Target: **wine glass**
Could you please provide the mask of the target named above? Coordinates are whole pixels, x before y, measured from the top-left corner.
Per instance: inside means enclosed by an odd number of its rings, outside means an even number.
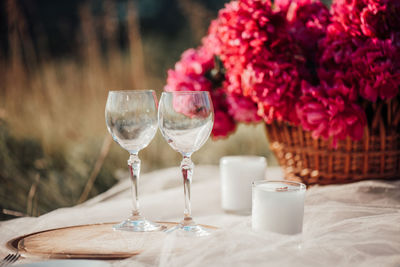
[[[140,90],[128,91],[110,91],[108,95],[105,111],[105,116],[107,128],[115,142],[116,142],[124,149],[128,151],[130,155],[128,163],[132,185],[131,191],[132,193],[132,205],[133,203],[132,215],[126,220],[113,226],[113,230],[122,230],[138,232],[156,231],[165,228],[161,225],[147,220],[139,213],[138,188],[138,183],[140,172],[140,160],[138,156],[139,151],[146,147],[155,136],[157,129],[157,109],[156,96],[154,90]]]
[[[185,203],[184,216],[183,220],[175,227],[168,230],[168,232],[177,230],[185,234],[192,234],[196,236],[204,236],[209,234],[208,230],[195,223],[191,216],[190,189],[192,178],[194,165],[191,159],[192,153],[196,151],[205,143],[209,136],[213,127],[214,115],[211,98],[209,92],[203,91],[179,91],[174,92],[163,92],[160,101],[158,112],[158,117],[159,127],[163,136],[172,148],[182,154],[183,158],[180,166],[183,177]]]

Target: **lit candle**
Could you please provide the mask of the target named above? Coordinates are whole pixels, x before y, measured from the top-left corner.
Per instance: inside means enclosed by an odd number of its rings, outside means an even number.
[[[291,235],[292,234],[297,234],[302,232],[304,208],[304,200],[306,188],[305,184],[289,181],[261,181],[253,183],[252,196],[252,229],[256,231],[268,231]]]
[[[227,212],[239,214],[251,214],[252,196],[252,181],[265,180],[266,160],[264,157],[248,156],[228,156],[221,158],[220,163],[221,191],[221,196],[222,208]]]

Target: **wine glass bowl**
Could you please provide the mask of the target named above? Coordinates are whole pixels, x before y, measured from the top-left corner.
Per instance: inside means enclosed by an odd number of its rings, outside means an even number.
[[[116,230],[122,230],[138,232],[156,231],[163,229],[163,226],[147,220],[140,214],[138,198],[138,189],[137,185],[140,173],[140,160],[138,156],[139,151],[148,146],[148,145],[154,137],[157,131],[157,105],[155,92],[152,90],[137,90],[133,91],[110,91],[108,95],[105,111],[105,117],[107,128],[113,139],[124,149],[128,151],[130,155],[128,163],[132,185],[132,206],[133,204],[132,214],[128,219],[112,227]]]
[[[162,134],[172,148],[177,151],[183,154],[190,154],[198,150],[207,140],[211,132],[213,125],[213,110],[211,100],[207,95],[206,92],[186,91],[181,92],[163,93],[162,95],[159,107],[159,124]]]
[[[175,227],[167,231],[179,231],[184,234],[191,234],[197,236],[202,236],[210,234],[208,230],[195,223],[191,216],[190,189],[194,166],[190,155],[202,147],[209,137],[213,127],[214,115],[211,99],[209,92],[203,91],[176,91],[174,92],[163,92],[160,101],[158,111],[158,119],[159,127],[163,136],[167,142],[173,149],[182,154],[181,170],[183,178],[184,188],[185,202],[184,219]]]
[[[157,131],[157,107],[155,103],[155,96],[154,92],[150,90],[144,91],[110,91],[106,107],[106,123],[108,130],[116,142],[124,149],[131,153],[137,152],[146,147],[154,137]]]

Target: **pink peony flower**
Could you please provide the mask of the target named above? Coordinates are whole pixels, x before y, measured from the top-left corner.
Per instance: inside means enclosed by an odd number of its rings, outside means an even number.
[[[239,64],[245,64],[249,57],[258,53],[264,42],[268,40],[268,35],[276,31],[276,25],[270,22],[273,15],[271,8],[271,3],[268,1],[244,0],[242,1],[233,1],[226,5],[226,7],[219,12],[219,16],[210,31],[220,42],[220,56],[226,68],[229,69]]]
[[[214,67],[213,58],[213,54],[202,47],[196,50],[194,49],[189,49],[184,52],[181,57],[181,61],[176,63],[175,68],[177,72],[188,74],[192,74],[203,75],[207,72]]]
[[[400,4],[398,0],[337,0],[332,3],[333,15],[332,20],[342,25],[346,32],[355,37],[372,38],[386,39],[392,37],[394,33],[399,31],[400,27],[400,19],[399,15],[400,11]]]
[[[213,127],[212,134],[213,139],[223,138],[235,131],[236,127],[236,125],[232,117],[227,113],[223,111],[219,110],[216,110],[214,116],[214,123]]]
[[[290,34],[294,36],[294,38],[306,52],[308,57],[315,58],[317,49],[318,41],[325,36],[327,26],[330,22],[330,16],[329,11],[325,5],[319,1],[307,0],[287,1],[289,0],[279,0],[274,3],[284,12],[285,12]]]
[[[347,34],[341,24],[334,22],[328,26],[327,30],[327,34],[325,38],[320,41],[319,46],[320,53],[319,62],[318,75],[321,80],[330,84],[333,84],[339,77],[343,77],[343,71],[351,67],[352,54],[355,50],[362,42],[356,39],[353,39],[351,35]]]
[[[352,88],[352,99],[356,99],[358,95],[368,100],[375,102],[378,98],[383,99],[393,98],[399,93],[400,80],[399,76],[400,72],[400,48],[389,39],[383,40],[375,38],[370,38],[363,40],[357,37],[353,37],[344,32],[340,24],[334,23],[328,27],[328,32],[327,36],[320,44],[320,48],[323,52],[320,58],[320,66],[318,70],[320,80],[324,81],[332,86],[339,82],[347,85],[347,87]]]
[[[204,76],[206,72],[210,70],[213,66],[213,56],[203,49],[196,50],[194,49],[189,49],[183,53],[180,61],[176,63],[174,70],[169,70],[168,73],[167,84],[164,89],[167,91],[209,91],[212,87],[212,83]]]
[[[257,113],[257,104],[254,102],[249,98],[242,95],[232,94],[228,93],[226,96],[226,100],[228,105],[228,113],[238,122],[243,122],[247,123],[254,122],[258,122],[262,119],[261,118]]]
[[[313,132],[311,137],[316,138],[322,137],[326,139],[332,136],[334,147],[338,140],[342,140],[349,136],[354,140],[359,140],[363,137],[364,128],[366,125],[366,117],[365,113],[360,106],[346,97],[341,93],[349,91],[344,85],[332,88],[327,88],[326,86],[314,87],[308,85],[304,85],[303,90],[304,94],[301,98],[296,107],[303,129]]]
[[[214,51],[220,58],[223,63],[226,70],[227,86],[229,92],[241,93],[240,76],[246,65],[261,54],[265,56],[269,53],[265,42],[271,42],[270,36],[278,34],[276,21],[280,20],[284,23],[284,17],[275,15],[272,11],[270,1],[244,0],[241,1],[233,1],[227,4],[224,9],[220,10],[218,18],[212,23],[209,29],[209,38],[203,39],[203,46],[210,46],[206,43],[209,41],[215,45]]]
[[[375,102],[378,97],[385,100],[386,99],[392,98],[399,93],[400,83],[400,54],[398,48],[393,46],[391,40],[382,41],[378,39],[368,39],[362,46],[358,47],[352,55],[352,68],[345,73],[345,80],[354,83],[354,87],[358,85],[360,95],[369,100]]]
[[[378,5],[377,3],[373,3],[369,5],[366,5],[364,9],[362,9],[360,16],[360,20],[361,22],[360,27],[362,32],[365,36],[372,37],[377,37],[383,39],[390,37],[390,29],[385,17],[386,13],[386,5]]]
[[[164,89],[166,91],[209,91],[212,97],[215,114],[219,114],[214,119],[215,121],[213,131],[213,137],[223,136],[229,133],[235,129],[234,121],[227,112],[228,107],[224,97],[222,95],[224,94],[222,90],[214,88],[213,81],[206,77],[209,72],[214,68],[214,61],[213,54],[202,47],[198,49],[189,49],[183,53],[180,61],[176,63],[174,70],[169,70],[168,73],[167,84]],[[189,116],[202,116],[201,110],[197,107],[191,104],[192,100],[190,95],[184,96],[174,99],[174,107],[180,112]]]
[[[196,74],[189,75],[179,72],[175,70],[169,70],[168,73],[167,84],[164,89],[166,91],[205,91],[209,90],[212,86],[211,82],[204,77],[200,75],[194,75]]]
[[[301,92],[299,91],[300,80],[298,72],[296,68],[293,64],[287,63],[280,64],[277,62],[271,61],[273,62],[266,62],[257,66],[249,65],[242,75],[242,82],[244,94],[251,96],[253,100],[259,104],[259,115],[261,115],[267,123],[271,123],[274,119],[288,121],[297,124],[298,122],[294,106],[289,104],[299,97]]]

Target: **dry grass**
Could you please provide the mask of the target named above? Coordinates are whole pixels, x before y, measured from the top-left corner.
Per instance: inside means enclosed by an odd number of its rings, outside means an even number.
[[[0,153],[3,157],[0,166],[15,171],[0,171],[0,197],[3,207],[21,211],[30,215],[38,215],[58,207],[76,204],[95,165],[105,137],[108,138],[104,120],[104,108],[108,89],[129,89],[156,88],[159,96],[165,77],[156,71],[150,61],[157,56],[170,56],[158,45],[143,43],[139,30],[135,7],[130,5],[128,11],[127,22],[128,50],[122,51],[116,43],[117,27],[114,21],[115,7],[111,2],[105,2],[107,12],[100,23],[92,16],[88,5],[82,6],[80,13],[82,46],[76,49],[81,59],[48,60],[45,48],[37,52],[28,36],[24,20],[18,9],[17,1],[8,0],[6,4],[8,17],[10,52],[7,59],[0,57],[0,116],[7,124],[0,124],[0,129],[6,127]],[[268,151],[263,125],[256,126],[240,126],[236,134],[226,140],[210,141],[193,157],[196,164],[217,164],[221,156],[232,154],[254,154],[272,157]],[[158,133],[154,141],[140,154],[143,164],[143,171],[146,171],[179,164],[180,156],[168,146]],[[114,172],[120,168],[125,168],[127,153],[113,143],[99,171],[97,179],[89,196],[93,196],[115,183]],[[36,144],[33,148],[38,154],[29,158],[21,159],[27,155],[17,151],[12,155],[5,155],[12,150],[7,143],[14,142],[23,148],[27,140]],[[105,39],[107,51],[101,51],[99,37],[95,33],[99,25]],[[189,6],[181,0],[182,7],[189,10]],[[11,191],[18,197],[11,197],[6,193]],[[192,27],[202,19],[196,18]],[[204,28],[197,31],[204,32]],[[27,161],[25,165],[19,163]]]

